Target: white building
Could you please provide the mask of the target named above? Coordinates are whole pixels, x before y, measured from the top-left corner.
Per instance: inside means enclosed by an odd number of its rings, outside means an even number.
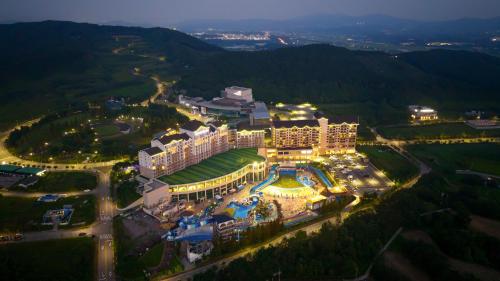
[[[423,121],[428,121],[437,120],[438,118],[438,112],[432,108],[425,106],[414,105],[410,105],[408,108],[410,113],[411,119],[418,122]]]
[[[225,98],[239,100],[243,100],[249,103],[254,101],[253,98],[252,90],[251,88],[247,88],[236,86],[226,87],[222,94],[223,97]]]

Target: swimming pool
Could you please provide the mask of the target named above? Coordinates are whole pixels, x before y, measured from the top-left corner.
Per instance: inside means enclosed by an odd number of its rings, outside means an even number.
[[[257,205],[259,201],[258,197],[254,196],[252,196],[250,200],[251,200],[250,204],[246,205],[236,202],[232,202],[228,204],[227,208],[231,208],[234,209],[234,214],[231,216],[235,219],[246,219],[248,216],[251,210],[253,210]]]

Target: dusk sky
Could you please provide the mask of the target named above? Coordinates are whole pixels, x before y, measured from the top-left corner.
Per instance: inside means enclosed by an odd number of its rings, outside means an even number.
[[[194,19],[246,19],[250,18],[273,19],[283,19],[321,13],[343,14],[354,15],[381,14],[404,18],[428,20],[442,20],[469,17],[491,17],[500,16],[500,0],[494,0],[250,0],[124,0],[1,0],[0,5],[0,21],[30,21],[50,19],[100,23],[112,21],[122,21],[134,23],[160,24],[171,24]]]

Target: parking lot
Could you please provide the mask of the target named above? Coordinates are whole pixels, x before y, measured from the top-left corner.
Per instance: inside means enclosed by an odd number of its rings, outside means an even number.
[[[355,194],[361,195],[367,192],[375,192],[379,193],[384,192],[395,185],[383,172],[379,170],[370,163],[369,159],[359,154],[352,154],[350,155],[339,155],[331,156],[327,161],[330,166],[330,172],[332,173],[338,184]]]

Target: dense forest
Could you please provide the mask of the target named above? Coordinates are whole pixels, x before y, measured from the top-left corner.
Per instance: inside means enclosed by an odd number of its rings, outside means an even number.
[[[217,96],[220,89],[228,85],[236,84],[253,88],[257,98],[267,101],[307,101],[321,103],[380,102],[386,101],[394,105],[405,105],[409,103],[428,102],[436,103],[456,100],[479,100],[486,101],[499,100],[500,82],[495,75],[500,72],[500,59],[479,53],[451,51],[446,50],[408,53],[397,55],[392,55],[380,52],[354,51],[328,45],[310,45],[305,47],[289,48],[256,52],[226,52],[208,58],[198,65],[184,72],[183,78],[177,86],[187,90],[188,95],[210,97]]]

